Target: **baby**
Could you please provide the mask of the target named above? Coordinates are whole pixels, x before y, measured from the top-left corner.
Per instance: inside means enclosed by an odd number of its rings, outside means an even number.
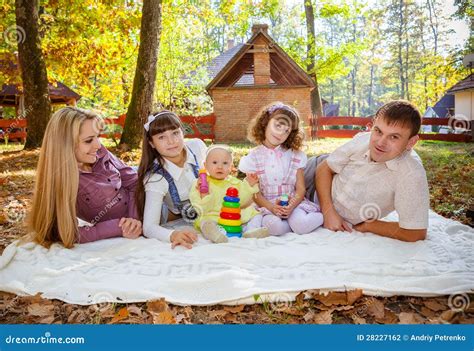
[[[192,204],[199,216],[195,222],[195,227],[199,230],[205,238],[215,243],[223,243],[228,241],[225,229],[217,225],[222,207],[223,199],[226,195],[226,191],[230,187],[236,188],[239,192],[241,207],[242,236],[246,238],[263,238],[269,235],[267,228],[261,227],[262,216],[253,205],[253,195],[259,192],[258,181],[258,177],[254,174],[248,174],[244,182],[230,175],[233,164],[232,150],[226,145],[214,145],[208,148],[204,165],[208,173],[207,179],[209,187],[207,193],[200,193],[201,180],[198,178],[191,189],[189,197]]]

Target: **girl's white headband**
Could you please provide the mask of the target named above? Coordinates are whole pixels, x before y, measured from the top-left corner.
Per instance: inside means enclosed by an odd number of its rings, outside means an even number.
[[[154,114],[148,116],[148,120],[147,121],[144,125],[144,129],[148,132],[150,127],[150,124],[158,117],[165,114],[173,113],[169,111],[163,111],[155,115],[152,115]]]

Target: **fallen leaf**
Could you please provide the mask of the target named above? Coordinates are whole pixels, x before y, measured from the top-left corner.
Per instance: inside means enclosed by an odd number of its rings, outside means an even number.
[[[235,306],[224,306],[224,310],[229,312],[232,313],[239,313],[243,311],[245,307],[245,305],[237,305]]]
[[[444,310],[448,309],[446,308],[448,307],[441,304],[435,300],[428,300],[423,302],[426,307],[435,312]]]
[[[68,324],[79,323],[83,322],[85,319],[85,315],[83,311],[78,309],[77,309],[73,311],[72,311],[67,320],[67,322]]]
[[[380,318],[375,318],[375,320],[377,323],[386,324],[396,324],[398,320],[398,318],[396,314],[390,310],[386,309],[384,315],[384,317],[379,319]]]
[[[301,316],[305,315],[305,313],[302,309],[298,309],[298,308],[291,306],[287,306],[289,307],[278,309],[278,312],[282,312],[287,314],[290,315],[297,316]]]
[[[176,323],[178,324],[182,322],[186,317],[185,314],[181,314],[183,313],[176,315],[175,320],[176,318]]]
[[[466,316],[461,316],[460,320],[459,318],[459,323],[462,324],[474,324],[474,319],[473,317],[469,318],[464,317]]]
[[[314,323],[319,324],[332,324],[332,310],[328,310],[319,313],[314,316]]]
[[[55,321],[55,316],[50,316],[46,317],[40,320],[38,323],[43,324],[49,324],[53,323],[54,319]]]
[[[420,312],[424,317],[428,318],[432,318],[436,316],[436,313],[432,310],[426,307],[422,306]]]
[[[129,317],[129,313],[127,307],[123,307],[118,311],[110,322],[110,324],[113,324],[123,320]]]
[[[225,322],[230,323],[237,323],[237,316],[238,315],[230,313],[232,314],[226,314],[224,317]]]
[[[375,317],[376,318],[381,319],[384,317],[385,313],[385,306],[382,302],[377,299],[373,298],[367,302],[367,308],[366,313]]]
[[[134,314],[141,317],[142,315],[142,309],[134,305],[131,305],[127,307],[129,314]]]
[[[49,316],[53,314],[54,314],[54,305],[51,304],[47,305],[36,303],[29,305],[27,309],[29,314],[34,316],[43,317]]]
[[[440,317],[441,319],[442,320],[446,322],[450,322],[456,314],[456,312],[450,309],[451,310],[447,310],[441,313]]]
[[[322,294],[313,295],[314,299],[319,301],[327,306],[338,305],[351,305],[361,297],[364,295],[361,289],[357,289],[349,291],[341,292],[331,292],[326,295]]]
[[[351,305],[348,305],[344,306],[339,306],[333,309],[336,311],[347,311],[355,308],[355,306]]]
[[[212,318],[222,317],[228,314],[229,312],[225,310],[211,310],[213,311],[209,311],[209,316]]]
[[[366,319],[356,314],[352,314],[351,317],[353,320],[355,324],[367,324]]]
[[[43,302],[47,304],[51,304],[51,301],[43,298],[41,295],[41,293],[37,293],[37,294],[30,296],[25,296],[21,297],[22,302],[31,304],[34,303],[38,303]]]
[[[401,312],[399,315],[399,324],[421,324],[423,323],[423,319],[419,316],[416,314],[408,312]]]
[[[297,306],[302,306],[304,303],[305,296],[305,292],[300,292],[295,298],[295,302]]]
[[[315,314],[313,310],[309,310],[303,317],[303,320],[304,318],[305,322],[309,322],[309,321],[314,319],[315,315]]]
[[[147,303],[147,310],[153,318],[153,324],[176,324],[176,320],[170,310],[168,305],[163,298],[159,300],[149,301]]]

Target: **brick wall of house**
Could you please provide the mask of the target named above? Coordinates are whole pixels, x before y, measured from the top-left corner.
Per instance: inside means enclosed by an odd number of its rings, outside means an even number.
[[[310,139],[310,127],[309,122],[311,115],[310,95],[311,87],[270,87],[266,87],[236,88],[215,88],[210,91],[214,104],[214,113],[216,116],[216,123],[215,127],[216,141],[220,142],[241,141],[246,141],[247,130],[250,120],[264,107],[272,102],[279,101],[295,107],[298,111],[304,123],[306,138]]]
[[[264,37],[257,37],[253,45],[254,55],[254,85],[270,85],[270,58],[267,41],[262,38]]]

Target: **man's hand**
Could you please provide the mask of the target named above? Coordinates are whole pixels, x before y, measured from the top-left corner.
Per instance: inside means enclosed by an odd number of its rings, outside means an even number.
[[[350,226],[337,212],[334,208],[332,208],[327,211],[323,213],[324,220],[323,227],[332,231],[343,231],[352,232],[352,230]]]
[[[367,222],[361,222],[361,223],[354,225],[353,228],[355,230],[362,233],[366,233],[368,230],[367,226]]]

